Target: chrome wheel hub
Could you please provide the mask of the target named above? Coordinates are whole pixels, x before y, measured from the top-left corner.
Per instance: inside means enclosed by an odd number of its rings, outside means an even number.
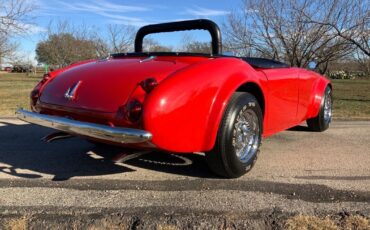
[[[324,119],[325,123],[329,123],[331,122],[332,114],[332,100],[331,96],[330,91],[326,94],[326,97],[324,103]]]
[[[260,131],[258,117],[254,111],[250,109],[240,111],[237,117],[234,125],[233,136],[233,144],[235,151],[236,155],[242,163],[247,163],[253,155],[257,152],[259,143],[260,135]]]

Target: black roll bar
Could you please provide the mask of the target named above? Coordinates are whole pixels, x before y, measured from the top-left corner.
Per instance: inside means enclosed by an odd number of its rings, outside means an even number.
[[[143,40],[146,35],[155,33],[168,32],[180,31],[191,30],[206,30],[210,33],[212,40],[212,55],[220,55],[222,52],[222,42],[220,30],[216,23],[210,20],[206,19],[198,19],[196,20],[192,20],[173,22],[157,24],[148,25],[140,28],[137,33],[135,39],[135,52],[143,52]]]

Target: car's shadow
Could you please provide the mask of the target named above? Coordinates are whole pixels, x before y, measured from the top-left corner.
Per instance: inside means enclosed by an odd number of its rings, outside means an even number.
[[[44,136],[54,131],[53,130],[33,125],[25,124],[21,125],[13,124],[9,122],[0,121],[0,173],[4,173],[23,178],[42,178],[42,174],[47,174],[53,176],[53,180],[67,180],[72,177],[105,175],[123,173],[129,173],[135,171],[135,167],[174,174],[202,178],[213,178],[214,176],[208,169],[203,155],[199,154],[187,154],[178,155],[160,152],[152,152],[145,154],[132,155],[132,152],[121,148],[104,146],[97,146],[79,138],[73,138],[60,140],[50,143],[46,143],[40,140]],[[114,160],[120,159],[125,162],[117,164]],[[131,153],[130,157],[120,157],[128,153]]]
[[[296,131],[311,132],[315,132],[313,131],[306,126],[302,125],[299,125],[292,127],[286,130],[289,131]]]

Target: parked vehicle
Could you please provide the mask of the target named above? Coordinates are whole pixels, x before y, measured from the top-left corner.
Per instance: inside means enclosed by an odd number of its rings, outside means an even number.
[[[32,72],[32,66],[30,65],[14,65],[12,71],[12,72],[21,73],[27,73]]]
[[[4,67],[4,71],[9,72],[13,71],[12,70],[12,67],[11,67],[7,66],[9,67]]]
[[[31,111],[18,110],[17,114],[19,119],[99,142],[141,149],[156,149],[173,153],[205,152],[205,158],[211,170],[220,176],[232,178],[241,176],[251,169],[256,162],[262,137],[266,137],[297,125],[306,120],[310,129],[316,131],[324,131],[330,126],[332,111],[332,86],[329,80],[319,74],[305,69],[290,67],[284,63],[261,58],[226,56],[222,54],[221,36],[219,28],[214,22],[207,20],[193,20],[144,26],[137,32],[134,53],[119,53],[102,60],[91,60],[82,62],[48,73],[31,93]],[[208,30],[212,38],[212,54],[207,54],[172,52],[143,52],[143,39],[147,34],[196,29]],[[55,139],[59,134],[54,134],[45,140]]]

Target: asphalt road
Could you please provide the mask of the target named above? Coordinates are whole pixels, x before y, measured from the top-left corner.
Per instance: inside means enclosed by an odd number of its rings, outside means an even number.
[[[8,218],[12,216],[35,215],[51,221],[60,215],[69,220],[63,224],[76,223],[72,216],[78,214],[81,221],[87,223],[93,219],[117,221],[126,226],[134,227],[150,225],[157,221],[178,226],[180,222],[193,224],[196,216],[198,226],[205,227],[210,223],[225,227],[232,222],[234,226],[266,226],[277,224],[276,220],[283,215],[290,215],[295,213],[314,214],[360,213],[369,216],[370,208],[370,121],[335,121],[326,132],[320,133],[310,132],[302,125],[265,139],[256,165],[250,173],[238,179],[230,180],[218,178],[208,171],[203,154],[177,155],[158,152],[128,154],[124,149],[98,147],[77,137],[49,143],[41,142],[40,138],[50,133],[50,129],[43,128],[21,122],[14,119],[0,119],[0,218]]]

